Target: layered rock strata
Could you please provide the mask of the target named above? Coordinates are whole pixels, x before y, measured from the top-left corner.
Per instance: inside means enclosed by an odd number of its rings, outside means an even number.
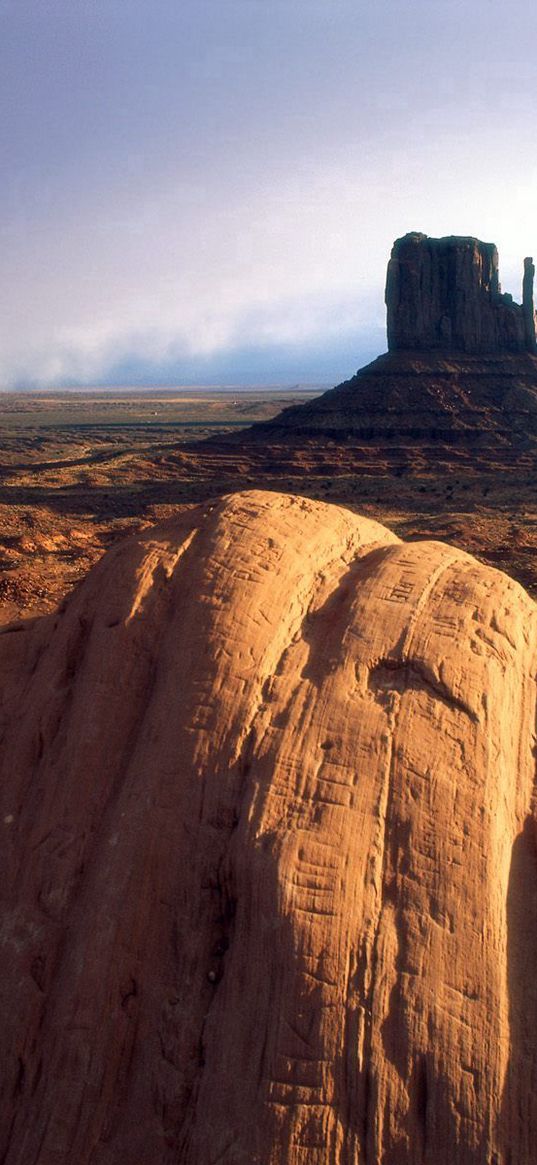
[[[388,267],[386,289],[388,346],[391,351],[410,350],[436,350],[474,353],[536,351],[536,332],[533,296],[534,266],[531,257],[524,260],[523,304],[516,304],[510,295],[501,293],[498,271],[498,253],[494,244],[485,243],[475,238],[453,236],[434,239],[417,232],[411,232],[395,242]]]
[[[298,482],[303,474],[317,479],[317,489],[324,483],[347,479],[357,502],[368,479],[382,479],[387,489],[394,476],[422,482],[425,492],[427,479],[431,479],[445,490],[461,480],[462,474],[496,494],[504,482],[523,476],[529,490],[537,472],[537,358],[529,353],[482,356],[451,356],[440,353],[390,352],[378,358],[349,380],[310,402],[284,409],[274,420],[257,424],[247,431],[228,434],[191,447],[190,455],[201,473],[227,475],[227,481],[240,480],[239,473],[263,480]],[[393,497],[387,504],[397,506],[397,488],[393,486]]]
[[[537,1134],[537,871],[534,816],[535,605],[515,582],[441,542],[403,544],[381,525],[335,507],[255,490],[188,513],[109,552],[56,615],[0,634],[1,714],[1,1078],[0,1159],[7,1165],[406,1165],[531,1165]]]

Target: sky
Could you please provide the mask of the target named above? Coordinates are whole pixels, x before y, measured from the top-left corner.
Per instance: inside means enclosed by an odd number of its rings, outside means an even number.
[[[537,158],[535,147],[537,5],[528,0],[253,0],[0,0],[0,388],[83,384],[231,384],[336,383],[385,350],[384,274],[393,240],[413,229],[432,235],[466,234],[497,242],[503,288],[519,298],[523,256],[537,253]]]

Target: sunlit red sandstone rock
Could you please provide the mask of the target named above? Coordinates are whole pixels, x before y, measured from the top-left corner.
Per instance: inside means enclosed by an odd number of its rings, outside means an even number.
[[[531,1165],[537,1140],[537,873],[533,818],[535,606],[516,583],[442,543],[401,543],[382,526],[337,508],[288,496],[251,492],[187,514],[110,552],[57,614],[0,636],[2,793],[1,1160],[5,1165],[413,1165]]]

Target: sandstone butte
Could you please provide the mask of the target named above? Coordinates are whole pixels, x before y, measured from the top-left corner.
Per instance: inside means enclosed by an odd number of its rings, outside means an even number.
[[[10,1165],[534,1165],[537,1153],[537,879],[534,789],[536,606],[516,582],[441,542],[403,543],[381,525],[331,505],[252,490],[188,512],[110,551],[55,614],[0,635],[2,803],[1,1162]]]
[[[301,453],[304,460],[317,450],[322,471],[329,474],[346,463],[351,472],[386,474],[386,468],[452,472],[464,466],[475,474],[520,471],[535,474],[537,451],[537,389],[536,320],[533,289],[534,265],[530,256],[524,260],[521,305],[500,289],[497,247],[471,237],[450,236],[436,239],[413,231],[395,242],[387,269],[386,294],[388,351],[344,382],[308,403],[288,407],[273,419],[253,426],[248,432],[231,433],[206,443],[207,455],[212,445],[243,454],[248,448],[257,450],[268,466],[284,467]]]

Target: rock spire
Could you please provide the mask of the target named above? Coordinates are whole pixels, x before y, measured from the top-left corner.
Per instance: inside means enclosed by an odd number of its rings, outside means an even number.
[[[412,232],[395,241],[388,267],[386,290],[388,345],[390,351],[413,350],[438,350],[471,353],[483,353],[536,351],[536,321],[533,296],[534,264],[531,258],[524,259],[523,302],[518,305],[510,294],[502,294],[498,272],[498,254],[496,246],[471,237],[450,236],[441,238],[431,238],[422,233]]]

